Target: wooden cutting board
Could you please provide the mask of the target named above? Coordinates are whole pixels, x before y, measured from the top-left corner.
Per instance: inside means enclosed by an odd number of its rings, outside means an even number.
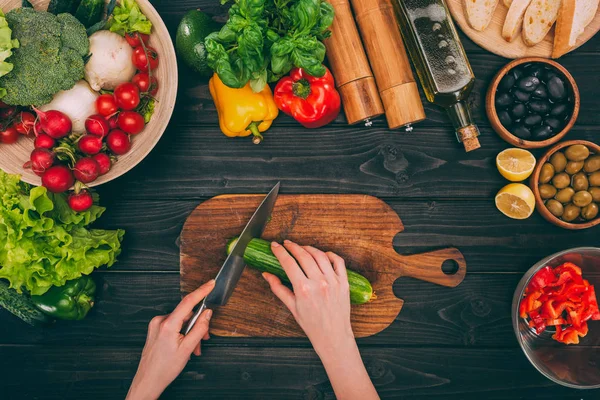
[[[407,276],[454,288],[461,283],[466,273],[466,265],[463,255],[454,247],[421,254],[405,256],[397,253],[392,246],[393,237],[404,229],[400,219],[393,209],[377,198],[365,195],[280,195],[262,237],[267,240],[281,241],[288,239],[303,245],[311,245],[326,251],[332,251],[345,258],[348,268],[361,273],[371,281],[377,298],[366,304],[352,306],[352,324],[356,337],[366,337],[380,332],[393,322],[403,306],[403,301],[394,295],[392,285],[400,276]],[[199,205],[187,219],[180,236],[180,252],[181,292],[186,294],[205,282],[215,277],[226,257],[225,250],[227,240],[239,235],[265,195],[225,195],[213,198]],[[211,322],[211,333],[218,336],[257,337],[303,337],[303,333],[288,310],[273,294],[259,272],[250,268],[246,268],[228,304],[217,309]],[[445,274],[441,267],[445,260],[454,260],[459,267],[454,275]]]
[[[464,6],[465,0],[447,0],[447,4],[450,11],[455,22],[468,37],[484,49],[500,56],[513,59],[527,57],[542,57],[549,58],[551,57],[554,40],[554,26],[550,31],[543,41],[534,46],[527,46],[520,35],[512,42],[508,42],[503,39],[501,35],[502,29],[508,10],[502,0],[500,0],[491,21],[490,25],[482,32],[474,30],[468,23]],[[572,51],[584,44],[594,36],[600,29],[600,10],[591,22],[577,40],[574,48],[569,51]]]

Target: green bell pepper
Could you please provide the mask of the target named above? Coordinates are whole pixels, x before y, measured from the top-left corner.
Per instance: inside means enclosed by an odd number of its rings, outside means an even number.
[[[84,319],[94,304],[94,300],[96,291],[96,285],[93,279],[89,276],[83,276],[77,279],[69,281],[63,286],[50,288],[45,294],[37,296],[32,296],[31,298],[35,306],[43,312],[58,319],[69,320],[80,320]]]

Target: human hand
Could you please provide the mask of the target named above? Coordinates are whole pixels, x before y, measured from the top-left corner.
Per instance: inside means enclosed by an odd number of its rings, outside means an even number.
[[[181,372],[189,360],[192,353],[198,357],[201,353],[200,346],[201,340],[209,339],[208,329],[212,311],[208,309],[201,314],[191,331],[185,336],[180,333],[185,322],[192,316],[195,306],[211,292],[216,282],[212,279],[193,292],[186,295],[170,315],[154,317],[150,322],[145,346],[143,350],[139,366],[126,399],[158,399],[162,392]]]
[[[262,274],[270,285],[273,292],[288,308],[313,345],[316,351],[321,357],[330,355],[330,353],[344,352],[348,346],[356,346],[350,322],[350,300],[348,280],[344,260],[332,252],[325,253],[311,246],[302,246],[286,240],[283,247],[274,241],[271,246],[273,252],[279,260],[293,286],[293,292],[287,287],[282,284],[278,277],[267,273]]]

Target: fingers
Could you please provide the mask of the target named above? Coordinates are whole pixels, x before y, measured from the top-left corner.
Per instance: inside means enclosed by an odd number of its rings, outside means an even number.
[[[332,252],[327,252],[326,254],[329,259],[333,265],[334,270],[339,279],[343,281],[347,282],[348,278],[344,259]]]
[[[186,317],[196,306],[202,300],[211,292],[215,285],[215,281],[214,279],[199,287],[199,288],[185,296],[179,304],[167,319],[177,327],[178,326],[180,330]]]
[[[298,263],[306,275],[310,279],[321,279],[323,274],[319,268],[315,260],[307,251],[297,244],[287,240],[283,242],[285,247],[298,262]]]
[[[201,342],[199,342],[196,346],[193,352],[194,355],[199,356],[201,355]],[[208,330],[205,335],[202,338],[203,341],[210,339],[210,336]]]
[[[295,316],[295,296],[292,291],[281,283],[280,279],[276,276],[265,271],[262,275],[269,284],[272,291],[284,304]]]
[[[208,332],[209,328],[209,322],[212,316],[213,311],[207,308],[200,316],[196,322],[192,329],[184,338],[181,345],[186,346],[190,351],[197,348],[202,338],[206,336]]]
[[[322,251],[315,248],[311,246],[302,246],[313,258],[316,262],[321,271],[327,280],[337,280],[337,277],[335,273],[331,263],[327,255]]]
[[[293,286],[295,286],[306,279],[306,277],[294,258],[289,254],[285,248],[276,242],[271,242],[271,248],[274,254],[277,258],[285,271]]]

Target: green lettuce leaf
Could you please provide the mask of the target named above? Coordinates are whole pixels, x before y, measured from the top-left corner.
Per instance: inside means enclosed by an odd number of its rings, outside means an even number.
[[[1,77],[9,73],[13,70],[13,64],[5,61],[8,58],[12,56],[12,48],[19,48],[19,42],[15,39],[11,39],[12,35],[12,31],[9,26],[5,18],[5,14],[0,9],[0,77]],[[0,88],[0,99],[6,95],[6,91],[4,88]]]
[[[122,0],[119,5],[114,8],[113,14],[108,23],[109,30],[124,36],[126,33],[139,32],[143,34],[151,34],[152,24],[148,19],[141,11],[135,0]]]
[[[0,278],[7,279],[11,287],[22,293],[24,289],[35,295],[41,295],[53,286],[62,286],[68,281],[90,273],[95,269],[104,265],[111,267],[120,253],[124,230],[108,230],[88,229],[87,226],[96,220],[106,210],[102,207],[94,206],[84,213],[77,213],[69,209],[65,194],[51,194],[43,187],[33,187],[21,182],[18,175],[11,175],[0,170]]]

